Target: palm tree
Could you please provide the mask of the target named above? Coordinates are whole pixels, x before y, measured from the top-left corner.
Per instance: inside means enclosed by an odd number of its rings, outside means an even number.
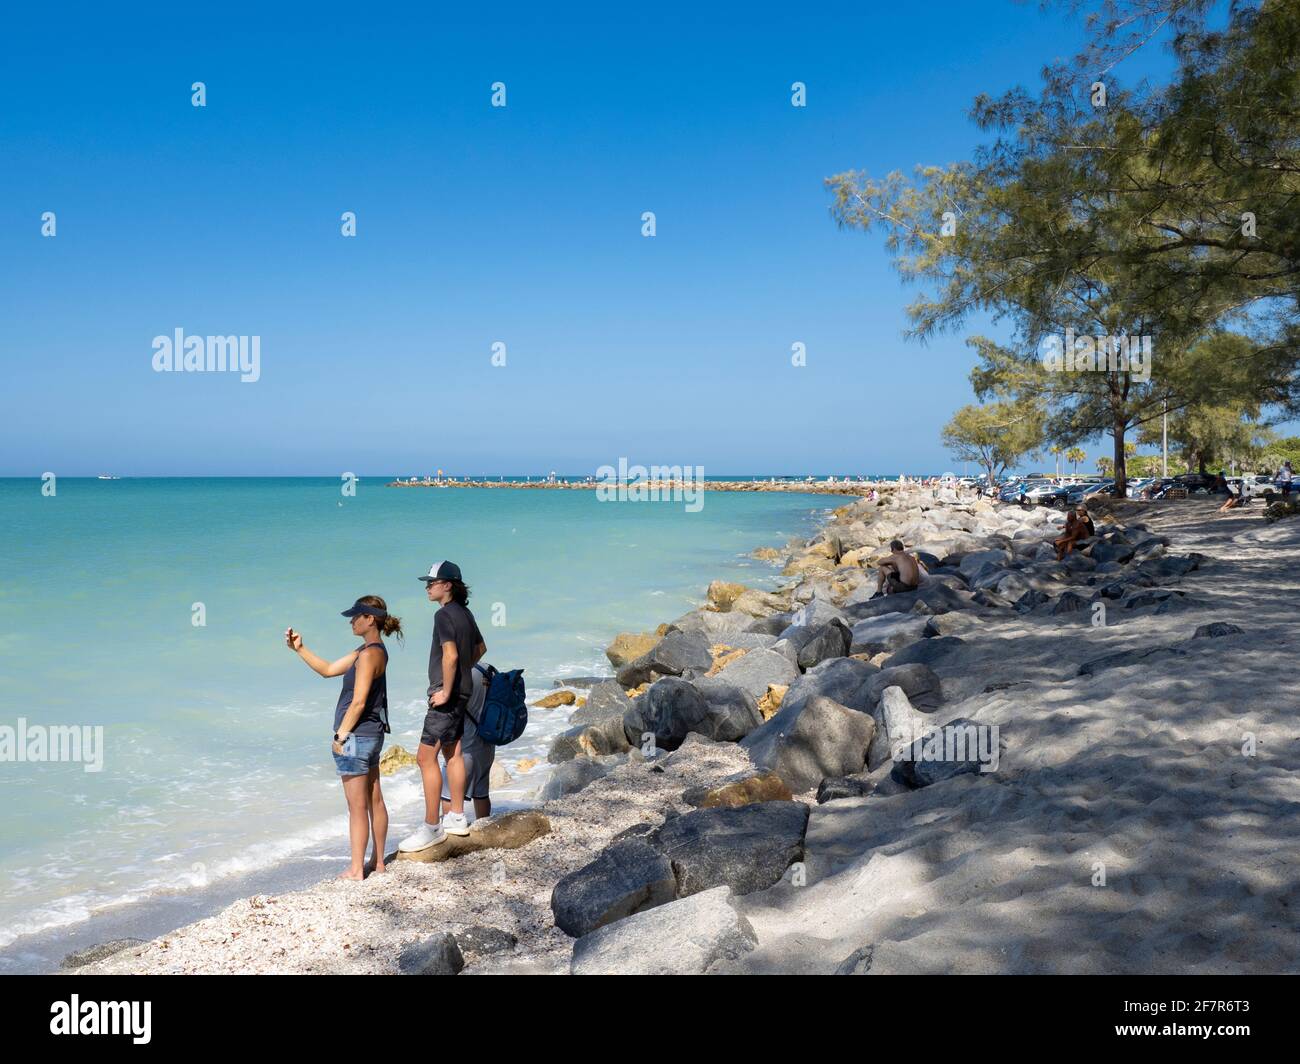
[[[1049,449],[1050,453],[1056,458],[1056,474],[1059,479],[1060,473],[1060,456],[1062,449],[1059,445],[1052,445]]]
[[[1066,453],[1067,460],[1074,466],[1074,470],[1076,474],[1079,464],[1086,460],[1087,455],[1085,451],[1078,447],[1072,447]]]

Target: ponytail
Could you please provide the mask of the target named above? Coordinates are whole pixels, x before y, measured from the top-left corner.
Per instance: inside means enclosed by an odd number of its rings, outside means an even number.
[[[358,600],[359,603],[385,611],[386,616],[376,619],[379,630],[383,636],[396,635],[400,642],[404,639],[401,621],[399,617],[387,613],[387,606],[385,600],[379,596],[369,595]]]

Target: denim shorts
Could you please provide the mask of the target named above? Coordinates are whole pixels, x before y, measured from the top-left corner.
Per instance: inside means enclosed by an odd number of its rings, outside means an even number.
[[[338,774],[342,777],[367,774],[371,769],[378,767],[384,740],[383,734],[375,736],[354,736],[356,751],[355,756],[333,755]]]

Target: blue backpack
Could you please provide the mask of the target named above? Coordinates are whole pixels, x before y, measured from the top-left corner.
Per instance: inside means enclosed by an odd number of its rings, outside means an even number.
[[[482,677],[486,690],[480,718],[474,720],[478,736],[485,742],[494,746],[506,745],[517,739],[527,727],[528,717],[522,669],[500,672],[492,666],[475,665]]]

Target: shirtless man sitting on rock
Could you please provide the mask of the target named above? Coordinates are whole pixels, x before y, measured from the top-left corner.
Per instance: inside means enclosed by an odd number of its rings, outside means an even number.
[[[921,565],[916,557],[906,552],[902,541],[894,540],[890,543],[891,555],[879,564],[877,593],[894,594],[915,590],[919,585],[921,578]]]

